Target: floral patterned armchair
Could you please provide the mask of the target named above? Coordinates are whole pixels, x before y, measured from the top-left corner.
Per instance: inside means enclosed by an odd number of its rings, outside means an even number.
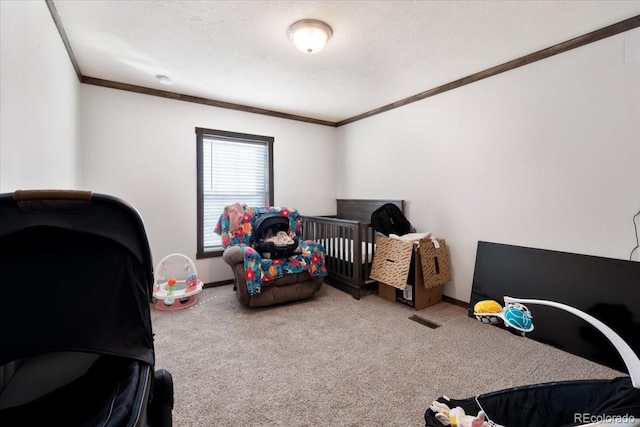
[[[324,247],[316,242],[302,240],[302,219],[297,210],[272,206],[255,208],[237,205],[228,206],[220,217],[214,231],[221,236],[224,248],[223,259],[232,268],[235,279],[234,289],[239,300],[243,303],[253,307],[270,305],[312,297],[322,287],[323,277],[327,275],[324,259]],[[298,253],[290,258],[270,259],[263,258],[253,247],[254,243],[252,224],[253,216],[266,212],[278,212],[289,218],[289,233],[299,238]]]

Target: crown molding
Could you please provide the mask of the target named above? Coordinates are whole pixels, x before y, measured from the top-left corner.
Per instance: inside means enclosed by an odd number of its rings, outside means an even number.
[[[149,95],[182,101],[200,104],[256,114],[269,116],[315,124],[336,127],[335,122],[326,121],[318,119],[301,116],[248,106],[211,99],[155,89],[91,77],[86,76],[82,76],[80,81],[82,83],[109,88]]]
[[[47,6],[64,45],[71,62],[76,74],[79,81],[82,79],[82,74],[74,54],[67,36],[54,3],[53,0],[44,0]]]
[[[81,83],[122,90],[211,106],[256,114],[333,127],[339,127],[388,111],[479,81],[589,44],[635,28],[640,27],[640,14],[619,22],[572,39],[473,74],[392,103],[340,121],[334,122],[243,105],[206,98],[182,94],[91,77],[82,74],[55,6],[53,0],[45,0],[68,54],[78,78]]]
[[[437,87],[401,100],[335,123],[338,127],[413,103],[463,86],[478,81],[554,56],[623,32],[636,28],[640,26],[640,14],[631,18],[578,37],[521,57]]]

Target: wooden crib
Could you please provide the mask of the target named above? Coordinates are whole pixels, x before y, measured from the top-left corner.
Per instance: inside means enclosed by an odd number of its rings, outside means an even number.
[[[372,228],[370,220],[372,212],[386,203],[393,203],[404,212],[404,200],[398,200],[337,199],[337,216],[303,217],[303,238],[321,243],[325,248],[325,262],[328,272],[325,282],[337,288],[347,292],[357,299],[366,293],[374,292],[377,288],[377,282],[369,278],[375,250],[376,231]]]

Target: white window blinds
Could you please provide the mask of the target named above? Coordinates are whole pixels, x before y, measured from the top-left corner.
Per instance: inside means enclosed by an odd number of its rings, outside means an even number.
[[[213,230],[225,206],[238,202],[250,206],[268,206],[270,190],[269,167],[269,152],[267,142],[213,136],[204,134],[202,141],[202,177],[203,209],[202,222],[203,250],[207,252],[222,249],[220,236],[216,235]]]

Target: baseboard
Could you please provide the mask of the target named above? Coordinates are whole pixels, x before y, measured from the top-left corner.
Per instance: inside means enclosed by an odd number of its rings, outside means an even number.
[[[208,288],[222,286],[231,284],[235,283],[233,279],[229,279],[227,280],[214,282],[206,283],[203,284],[203,288]]]
[[[356,289],[352,286],[348,286],[344,284],[334,280],[328,280],[325,277],[325,283],[329,284],[339,289],[349,293],[353,294]],[[468,309],[470,304],[467,302],[461,301],[445,295],[443,295],[441,299],[445,302]],[[223,286],[235,283],[233,279],[228,279],[228,280],[206,283],[203,286],[203,288],[209,288]],[[367,286],[361,288],[362,293],[361,296],[364,296],[371,293],[375,293],[376,291]]]
[[[467,302],[461,301],[448,296],[443,295],[442,298],[443,301],[448,303],[468,309],[469,307],[469,303]]]

